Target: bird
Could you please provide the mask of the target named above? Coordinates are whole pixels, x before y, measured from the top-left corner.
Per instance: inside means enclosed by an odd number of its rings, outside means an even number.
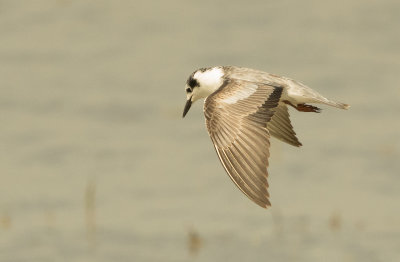
[[[233,66],[215,66],[197,69],[188,78],[185,85],[186,101],[183,112],[183,118],[187,114],[193,103],[205,97],[203,109],[205,117],[207,130],[219,159],[228,175],[234,183],[248,198],[261,207],[266,208],[271,206],[268,180],[269,152],[271,136],[296,147],[302,146],[293,129],[289,116],[288,106],[292,107],[301,112],[311,112],[320,113],[322,109],[310,104],[322,104],[342,109],[348,109],[350,105],[329,100],[307,86],[299,82],[289,78],[249,68]]]

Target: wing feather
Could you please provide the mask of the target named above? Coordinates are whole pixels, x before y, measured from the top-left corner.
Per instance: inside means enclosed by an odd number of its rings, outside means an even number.
[[[245,172],[251,176],[254,182],[258,184],[256,185],[264,185],[267,181],[265,177],[261,176],[257,176],[257,170],[253,169],[252,166],[254,166],[254,163],[249,160],[249,156],[239,147],[237,147],[234,143],[232,150],[235,154],[239,155],[242,161],[242,165]],[[262,187],[263,191],[264,189],[266,193],[268,193],[265,187]]]
[[[267,125],[268,130],[269,130],[271,135],[280,140],[287,143],[298,147],[302,145],[297,138],[290,121],[288,109],[285,103],[280,102],[278,106],[275,110],[275,114],[273,116],[271,120]]]
[[[257,193],[246,183],[244,175],[243,177],[236,169],[237,167],[231,160],[228,156],[226,151],[222,149],[221,150],[217,150],[222,154],[219,154],[223,157],[221,159],[225,165],[223,167],[227,167],[227,171],[228,171],[231,177],[242,191],[243,192],[250,198],[253,199],[258,199],[259,197]]]
[[[234,79],[226,82],[223,86],[207,98],[204,105],[204,111],[206,118],[206,125],[210,136],[214,144],[217,153],[224,168],[232,180],[244,194],[257,204],[263,207],[270,206],[267,177],[268,173],[267,169],[268,165],[270,132],[267,128],[267,124],[273,117],[282,93],[282,87],[272,86],[265,84],[259,84],[243,80]],[[276,130],[278,125],[273,125],[271,129]],[[284,128],[281,126],[286,132],[287,127],[284,122]]]
[[[224,150],[226,154],[238,175],[239,175],[248,187],[252,192],[253,195],[257,197],[258,196],[262,194],[262,188],[257,185],[257,183],[251,179],[248,173],[247,174],[245,170],[243,167],[241,160],[238,155],[234,152],[233,148],[228,148],[230,149]]]

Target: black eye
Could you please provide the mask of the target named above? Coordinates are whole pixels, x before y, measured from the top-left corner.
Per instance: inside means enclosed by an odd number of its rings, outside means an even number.
[[[193,91],[189,88],[187,88],[186,91],[188,93],[192,92]]]

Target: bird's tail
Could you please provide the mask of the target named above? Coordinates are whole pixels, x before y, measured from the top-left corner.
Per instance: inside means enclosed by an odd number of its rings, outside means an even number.
[[[329,100],[326,99],[326,101],[320,101],[324,104],[328,105],[342,109],[345,109],[346,110],[350,108],[350,105],[348,104],[343,103]]]

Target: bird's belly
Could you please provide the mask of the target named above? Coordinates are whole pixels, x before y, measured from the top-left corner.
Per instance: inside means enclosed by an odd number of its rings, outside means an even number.
[[[284,91],[281,96],[281,101],[288,101],[294,105],[310,102],[310,99],[309,99],[302,94],[302,92],[298,92],[300,91],[293,88],[287,87],[288,88],[284,88]]]

